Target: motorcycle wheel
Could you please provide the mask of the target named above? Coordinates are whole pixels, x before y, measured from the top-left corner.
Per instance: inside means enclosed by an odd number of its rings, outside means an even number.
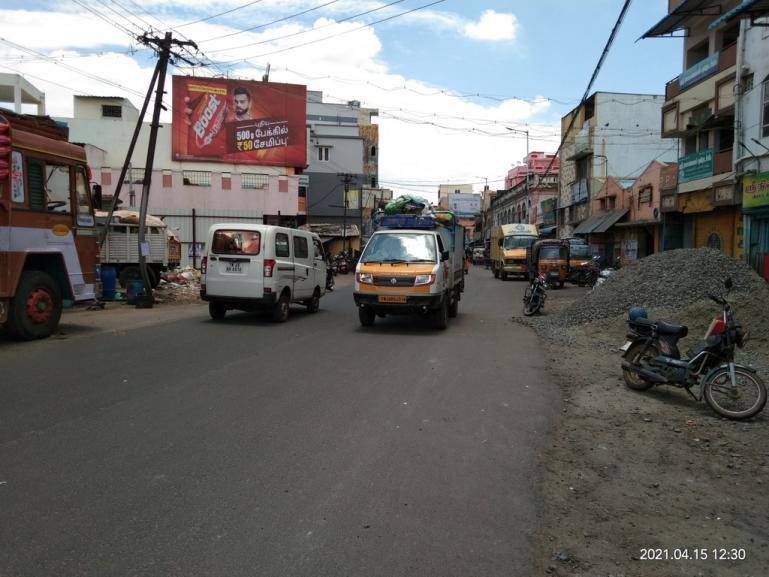
[[[729,368],[722,368],[715,371],[703,386],[703,395],[707,403],[716,413],[733,420],[741,420],[750,418],[762,411],[767,401],[767,392],[765,384],[756,374],[735,366],[736,387],[732,386]]]
[[[530,297],[524,304],[523,312],[525,316],[532,316],[537,313],[540,309],[542,304],[542,300],[540,295],[535,292]]]
[[[656,357],[659,353],[655,345],[650,345],[646,352],[641,357],[645,344],[643,343],[634,343],[628,350],[623,357],[633,364],[638,364],[643,361],[647,361],[652,358]],[[633,390],[642,391],[647,390],[654,386],[653,382],[648,381],[635,373],[623,368],[623,378],[627,386]]]

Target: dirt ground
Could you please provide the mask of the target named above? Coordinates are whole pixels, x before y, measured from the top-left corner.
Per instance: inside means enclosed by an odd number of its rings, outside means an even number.
[[[689,576],[716,577],[762,577],[769,574],[769,445],[766,441],[769,416],[766,412],[747,422],[734,422],[719,417],[704,402],[698,403],[682,390],[670,387],[658,387],[643,393],[628,389],[621,378],[619,347],[625,342],[625,325],[622,318],[557,331],[544,330],[543,317],[519,320],[534,327],[544,338],[554,379],[562,383],[563,411],[545,459],[546,469],[543,490],[545,501],[543,528],[538,536],[538,575],[581,577],[656,577]],[[748,342],[742,360],[752,360],[766,381],[769,364],[769,346],[764,342]],[[586,291],[567,285],[567,289],[549,291],[545,315],[552,314]],[[712,311],[693,310],[676,312],[650,311],[650,317],[658,316],[673,321],[702,312],[702,326],[690,327],[690,334],[701,335],[713,316]],[[683,343],[683,351],[694,341],[694,336]],[[744,560],[727,559],[744,555]]]

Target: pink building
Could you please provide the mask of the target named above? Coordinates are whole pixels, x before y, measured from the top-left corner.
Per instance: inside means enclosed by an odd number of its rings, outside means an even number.
[[[514,187],[518,184],[524,181],[527,173],[534,175],[543,175],[552,161],[554,161],[549,173],[557,175],[559,170],[559,159],[552,154],[547,154],[543,152],[536,151],[530,153],[523,160],[524,163],[509,170],[505,179],[505,189],[508,190]]]

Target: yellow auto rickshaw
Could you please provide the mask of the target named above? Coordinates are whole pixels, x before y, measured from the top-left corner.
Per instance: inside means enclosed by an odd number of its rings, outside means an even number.
[[[552,239],[538,240],[531,246],[529,254],[529,277],[531,280],[533,274],[540,274],[544,275],[547,283],[551,286],[563,287],[569,274],[569,258],[570,246],[568,241]]]

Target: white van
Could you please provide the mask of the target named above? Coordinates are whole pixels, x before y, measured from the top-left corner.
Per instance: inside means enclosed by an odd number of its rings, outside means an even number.
[[[201,298],[209,303],[209,311],[212,319],[223,319],[228,309],[249,310],[271,310],[274,322],[283,322],[288,319],[290,303],[302,303],[311,314],[318,311],[320,298],[325,294],[326,278],[326,262],[321,241],[317,235],[307,231],[270,225],[238,223],[224,223],[212,225],[208,232],[207,253],[201,264]]]

